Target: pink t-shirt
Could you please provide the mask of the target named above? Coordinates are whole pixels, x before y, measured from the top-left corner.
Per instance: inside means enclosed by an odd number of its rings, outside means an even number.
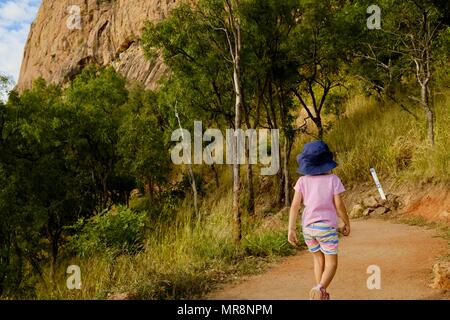
[[[339,194],[345,191],[345,189],[339,177],[334,174],[328,174],[324,175],[311,175],[301,176],[294,187],[295,191],[302,193],[303,202],[305,207],[302,216],[302,225],[307,226],[312,223],[322,221],[329,223],[332,227],[337,227],[337,215],[333,200],[334,195]]]

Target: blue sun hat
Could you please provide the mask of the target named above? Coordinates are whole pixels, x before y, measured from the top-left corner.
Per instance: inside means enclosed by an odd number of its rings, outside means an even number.
[[[299,165],[297,172],[301,174],[308,175],[317,175],[325,173],[336,167],[337,163],[333,159],[333,155],[326,143],[320,140],[316,141],[313,141],[305,144],[302,153],[297,156],[297,162]]]

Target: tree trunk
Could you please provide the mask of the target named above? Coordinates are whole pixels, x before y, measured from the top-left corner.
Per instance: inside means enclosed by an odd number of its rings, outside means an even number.
[[[247,210],[250,215],[254,215],[255,213],[255,204],[254,195],[253,176],[253,168],[252,164],[248,163],[251,161],[248,161],[247,166],[247,173],[248,201]],[[246,158],[249,160],[249,157]]]
[[[218,188],[220,187],[220,183],[218,174],[217,169],[214,164],[214,162],[211,166],[213,172],[216,185],[217,189]]]
[[[431,145],[434,146],[435,141],[434,132],[434,113],[431,105],[430,104],[430,91],[428,83],[428,81],[425,81],[421,88],[421,103],[426,115],[427,123],[428,139]]]
[[[237,150],[236,148],[233,157],[233,207],[234,233],[233,237],[236,244],[239,244],[241,239],[241,215],[239,199],[240,195],[240,166],[238,162],[238,157]],[[238,56],[236,59],[234,70],[235,101],[235,128],[237,131],[240,127],[241,119],[241,81],[239,71],[239,66],[240,64]]]
[[[245,148],[245,155],[247,162],[247,212],[251,215],[255,214],[254,194],[253,175],[253,165],[250,160],[250,147],[253,147],[252,143],[253,135],[252,138],[248,137],[248,147]],[[244,109],[244,116],[247,129],[253,130],[256,128],[251,125],[248,113],[246,109]]]
[[[50,259],[51,257],[50,266],[50,278],[52,286],[56,288],[56,274],[57,260],[59,249],[59,243],[62,232],[62,228],[61,224],[60,217],[57,213],[49,213],[46,229],[47,233],[47,237],[50,243]]]
[[[147,182],[145,185],[145,194],[146,194],[149,205],[153,203],[154,197],[153,188],[153,182],[151,177],[149,177],[147,178]]]
[[[316,125],[318,130],[318,137],[320,141],[321,139],[322,141],[324,132],[322,123],[320,114],[317,114],[314,122],[315,122]]]
[[[286,207],[290,206],[290,195],[289,174],[288,165],[290,153],[290,150],[289,139],[285,133],[285,135],[283,151],[284,156],[283,161],[284,186],[284,206]]]
[[[283,171],[280,170],[277,175],[278,177],[278,181],[277,188],[278,186],[277,193],[277,202],[276,200],[277,205],[282,205],[283,201],[284,191],[284,176]]]
[[[57,260],[59,245],[59,238],[56,234],[51,240],[51,254],[50,277],[52,284],[53,287],[56,287],[56,276]]]
[[[254,215],[255,213],[254,187],[253,182],[253,166],[250,162],[250,147],[252,147],[252,142],[250,138],[250,136],[248,142],[248,146],[245,150],[247,163],[247,211],[250,215]],[[247,114],[245,113],[244,112],[247,128],[254,130],[253,129],[255,128],[250,125],[250,121]]]
[[[198,214],[198,201],[196,183],[195,178],[192,167],[192,163],[190,161],[188,165],[188,170],[190,178],[191,185],[193,193],[194,201],[194,209],[196,214]],[[182,127],[180,119],[178,115],[176,104],[175,105],[175,115],[177,119],[180,130],[182,130]],[[183,140],[184,142],[184,136],[182,136]]]
[[[195,213],[198,214],[198,197],[195,178],[192,168],[192,166],[193,165],[189,164],[189,172],[191,180],[191,185],[193,193],[194,207]]]
[[[431,32],[429,24],[429,14],[426,10],[423,13],[423,30],[425,34],[427,40],[425,43],[424,58],[422,62],[418,62],[423,64],[424,79],[421,83],[421,99],[422,105],[426,114],[428,130],[428,138],[431,145],[434,146],[435,139],[434,134],[434,114],[432,106],[430,103],[430,82],[432,77],[431,60],[431,41],[432,37],[430,34]]]
[[[238,14],[237,11],[238,2],[235,0],[232,6],[229,2],[229,7],[231,16],[230,19],[234,40],[234,46],[230,44],[230,51],[233,58],[233,80],[235,99],[235,130],[241,129],[241,114],[243,102],[242,82],[241,75],[241,34],[239,17],[233,14]],[[240,165],[238,162],[237,148],[236,147],[233,157],[233,204],[232,208],[234,225],[234,229],[233,236],[235,244],[240,244],[242,235],[240,201]]]

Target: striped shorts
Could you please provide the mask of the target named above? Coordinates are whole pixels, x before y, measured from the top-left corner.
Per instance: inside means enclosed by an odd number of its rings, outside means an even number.
[[[338,236],[337,229],[325,222],[316,222],[303,227],[303,236],[306,243],[310,252],[315,252],[320,251],[325,254],[337,254],[338,248]]]

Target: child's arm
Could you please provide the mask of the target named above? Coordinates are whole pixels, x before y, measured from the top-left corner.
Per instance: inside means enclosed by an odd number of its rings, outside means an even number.
[[[340,217],[344,222],[343,234],[346,236],[350,234],[350,223],[346,208],[343,200],[340,194],[336,194],[335,196],[334,194],[334,202],[337,212]]]
[[[300,192],[295,192],[292,202],[289,215],[289,221],[288,238],[288,242],[292,244],[293,245],[297,245],[298,243],[297,235],[296,230],[296,222],[298,214],[302,200],[302,196]]]

